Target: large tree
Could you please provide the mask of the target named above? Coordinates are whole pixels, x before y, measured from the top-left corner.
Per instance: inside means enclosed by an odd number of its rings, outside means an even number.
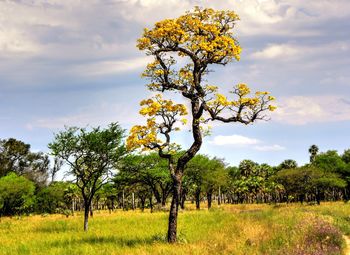
[[[225,65],[240,58],[241,48],[232,31],[239,17],[234,11],[216,11],[212,9],[202,9],[197,7],[192,11],[174,19],[166,19],[156,23],[152,29],[145,29],[143,35],[138,41],[138,48],[146,52],[146,54],[154,57],[154,61],[148,65],[143,75],[151,81],[148,85],[150,90],[162,93],[168,91],[177,92],[188,101],[186,102],[190,107],[189,112],[191,123],[191,130],[193,138],[192,143],[179,157],[175,157],[175,151],[179,148],[171,141],[171,133],[179,129],[175,123],[179,120],[179,116],[187,116],[186,107],[182,104],[176,104],[171,100],[164,100],[161,94],[157,94],[154,98],[142,101],[140,114],[147,116],[147,124],[134,126],[131,130],[127,142],[129,149],[142,147],[143,149],[158,150],[160,157],[168,159],[168,165],[173,184],[172,191],[172,199],[169,216],[168,231],[168,242],[176,242],[178,208],[179,204],[183,177],[186,164],[192,159],[201,148],[205,126],[209,121],[236,122],[247,125],[257,120],[266,119],[264,111],[276,109],[270,103],[274,98],[267,92],[257,92],[251,96],[249,87],[245,84],[234,86],[231,92],[233,99],[229,99],[224,95],[218,93],[218,87],[206,83],[205,77],[209,72],[209,65]]]
[[[77,185],[81,192],[84,202],[84,231],[88,231],[88,223],[89,211],[94,195],[102,186],[110,176],[111,170],[115,168],[116,164],[125,153],[125,149],[122,142],[124,131],[118,124],[112,123],[106,129],[96,128],[89,130],[85,128],[69,127],[55,135],[55,139],[49,146],[53,155],[62,159],[70,166],[69,174],[75,177]]]

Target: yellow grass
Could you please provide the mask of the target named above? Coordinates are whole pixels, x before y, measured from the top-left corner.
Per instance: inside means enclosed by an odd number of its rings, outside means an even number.
[[[350,221],[346,218],[350,213],[350,205],[342,203],[335,203],[318,206],[283,205],[279,206],[265,205],[226,205],[209,210],[186,210],[179,213],[179,243],[175,245],[169,245],[164,241],[167,227],[167,213],[163,212],[117,211],[110,214],[106,212],[96,212],[93,218],[89,222],[89,233],[82,232],[82,214],[67,218],[61,215],[51,215],[44,217],[39,215],[16,218],[1,218],[0,223],[0,254],[74,254],[196,254],[200,255],[213,254],[235,254],[239,255],[268,254],[294,254],[297,248],[302,246],[305,241],[305,237],[310,231],[307,222],[318,221],[327,222],[337,226],[347,235],[350,228]],[[325,235],[326,243],[329,238]]]

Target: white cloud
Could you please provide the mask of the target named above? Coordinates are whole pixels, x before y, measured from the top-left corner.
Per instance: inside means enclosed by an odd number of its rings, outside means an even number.
[[[345,121],[350,120],[350,103],[347,99],[340,96],[294,96],[292,97],[285,97],[280,99],[276,112],[272,115],[272,119],[279,122],[296,125],[301,125],[313,123],[328,122],[341,121]]]
[[[291,46],[289,45],[283,44],[277,45],[279,44],[274,44],[268,46],[262,50],[257,52],[253,53],[251,57],[255,59],[283,59],[287,58],[294,57],[299,53],[300,55],[300,50],[296,47]]]
[[[31,38],[26,37],[26,35],[15,30],[9,30],[5,31],[0,28],[0,54],[24,54],[28,53],[33,54],[37,52],[38,50],[38,45],[34,42],[29,39]]]
[[[228,136],[218,135],[219,136],[215,136],[213,140],[209,143],[216,145],[234,145],[238,146],[253,145],[260,143],[260,141],[256,139],[243,136],[239,135],[232,135]]]
[[[280,62],[286,60],[297,60],[301,59],[304,61],[309,59],[313,60],[318,59],[328,61],[328,59],[341,54],[345,54],[349,52],[350,47],[350,43],[346,41],[338,41],[336,42],[332,42],[319,45],[308,45],[286,44],[268,44],[266,47],[251,54],[250,57],[255,60],[271,60],[275,61],[277,60]],[[327,59],[324,58],[328,55]]]
[[[95,62],[90,64],[86,64],[76,67],[75,71],[83,75],[100,75],[115,74],[123,72],[127,72],[135,70],[142,68],[146,68],[145,67],[149,61],[150,62],[148,57],[139,57],[141,58],[136,58],[127,60],[115,61],[107,61]]]
[[[210,144],[217,146],[231,146],[246,147],[259,151],[278,151],[285,150],[286,148],[280,145],[276,144],[271,145],[265,144],[260,140],[240,135],[230,135],[226,136],[222,135],[218,135],[213,138],[213,140],[209,141],[209,145]]]
[[[282,146],[275,144],[273,145],[268,145],[256,146],[253,148],[259,151],[278,151],[285,150],[286,148]]]
[[[42,128],[53,129],[61,129],[65,126],[76,126],[83,127],[88,125],[93,126],[97,126],[106,125],[112,122],[117,122],[123,125],[130,125],[131,123],[135,123],[143,121],[141,117],[138,113],[136,108],[131,109],[125,105],[119,104],[103,103],[99,105],[90,106],[80,110],[75,113],[61,116],[57,116],[48,118],[40,118],[35,120],[30,123],[27,123],[26,127],[29,131],[36,127]]]

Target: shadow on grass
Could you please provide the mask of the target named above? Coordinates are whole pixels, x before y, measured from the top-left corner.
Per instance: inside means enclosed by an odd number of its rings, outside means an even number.
[[[158,234],[149,237],[141,238],[126,238],[115,236],[103,236],[105,237],[92,236],[84,237],[80,239],[57,240],[49,243],[50,246],[55,247],[76,246],[74,245],[89,244],[93,245],[96,244],[112,244],[117,245],[121,247],[133,247],[141,245],[150,245],[158,243],[166,243],[165,236]]]

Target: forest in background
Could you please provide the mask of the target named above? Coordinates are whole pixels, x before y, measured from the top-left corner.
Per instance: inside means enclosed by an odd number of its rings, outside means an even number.
[[[316,145],[312,145],[309,150],[310,158],[310,163],[300,166],[292,159],[286,159],[277,166],[271,166],[267,163],[259,164],[250,159],[242,160],[238,166],[229,166],[224,159],[202,155],[196,155],[187,165],[184,178],[180,205],[183,210],[187,201],[194,203],[198,210],[202,206],[204,201],[209,209],[213,202],[218,204],[227,203],[231,204],[248,203],[274,203],[305,202],[311,204],[318,204],[322,201],[348,201],[350,193],[350,149],[346,150],[341,154],[333,150],[320,153]],[[84,201],[77,177],[68,172],[68,179],[75,178],[71,181],[56,180],[55,176],[65,162],[58,158],[53,158],[42,152],[32,152],[28,143],[12,138],[0,140],[0,216],[8,216],[35,213],[39,214],[54,213],[62,213],[68,217],[76,211],[84,210]],[[126,153],[112,165],[111,172],[106,178],[99,177],[97,181],[101,184],[94,195],[89,210],[91,216],[95,210],[136,209],[166,210],[171,192],[171,180],[166,160],[162,159],[155,153]]]

